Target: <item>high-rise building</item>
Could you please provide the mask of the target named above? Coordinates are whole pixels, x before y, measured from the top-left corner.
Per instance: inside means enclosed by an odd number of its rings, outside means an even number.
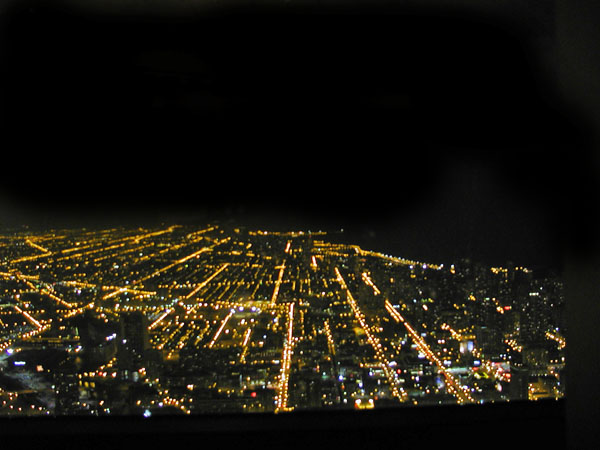
[[[528,399],[528,392],[529,370],[520,364],[511,364],[510,370],[511,374],[511,378],[509,390],[509,395],[510,399],[515,400],[524,400]]]
[[[129,372],[137,370],[142,367],[150,346],[148,327],[148,319],[142,312],[137,311],[128,313],[121,314],[119,344],[117,355],[120,368],[125,371],[123,375],[127,378]]]
[[[133,352],[140,356],[144,356],[145,352],[150,348],[150,344],[148,328],[149,323],[147,317],[141,311],[135,311],[121,315],[121,320],[120,324],[121,328],[121,343]]]
[[[79,412],[80,408],[79,401],[79,390],[78,379],[76,369],[76,364],[73,358],[69,358],[62,361],[59,364],[54,374],[55,410],[55,415],[73,415]]]

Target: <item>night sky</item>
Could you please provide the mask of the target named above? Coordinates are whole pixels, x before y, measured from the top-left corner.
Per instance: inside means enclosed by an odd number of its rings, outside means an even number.
[[[561,269],[565,253],[590,251],[589,232],[595,225],[596,177],[585,119],[567,106],[554,87],[552,10],[516,10],[503,21],[476,13],[347,7],[316,12],[287,5],[279,8],[209,8],[183,14],[112,14],[67,6],[51,8],[40,2],[21,2],[3,16],[2,122],[9,147],[4,146],[0,190],[0,220],[6,227],[27,224],[34,228],[70,226],[154,225],[163,222],[203,223],[217,219],[265,229],[343,230],[346,241],[389,254],[438,263],[466,257],[489,264],[520,264]]]

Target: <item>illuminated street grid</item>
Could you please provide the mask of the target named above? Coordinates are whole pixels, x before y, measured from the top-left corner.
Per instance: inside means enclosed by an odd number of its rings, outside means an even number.
[[[562,283],[556,277],[538,277],[526,267],[482,267],[462,260],[449,265],[412,261],[333,242],[327,233],[252,231],[214,224],[196,228],[173,225],[157,229],[55,230],[44,233],[7,232],[0,236],[0,414],[9,415],[135,414],[139,415],[250,412],[282,412],[319,408],[365,409],[405,405],[461,404],[563,397],[564,344]]]

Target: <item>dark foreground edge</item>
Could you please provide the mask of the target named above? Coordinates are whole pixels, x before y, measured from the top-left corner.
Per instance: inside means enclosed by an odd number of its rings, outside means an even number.
[[[196,448],[309,448],[317,446],[324,448],[425,448],[459,445],[464,448],[566,448],[565,400],[532,402],[516,402],[466,406],[439,406],[407,407],[366,411],[309,411],[274,415],[264,414],[158,417],[107,417],[97,418],[79,417],[4,419],[0,421],[4,448],[83,448],[87,449]]]

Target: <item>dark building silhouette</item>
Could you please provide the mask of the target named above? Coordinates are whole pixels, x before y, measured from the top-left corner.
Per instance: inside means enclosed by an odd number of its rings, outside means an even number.
[[[148,351],[150,348],[150,344],[148,328],[149,323],[147,318],[142,312],[136,311],[122,314],[120,321],[120,327],[117,356],[120,369],[124,370],[123,375],[127,379],[132,372],[137,370],[142,367],[148,355]]]
[[[79,389],[77,373],[77,361],[73,358],[69,358],[62,361],[58,366],[54,374],[55,404],[55,415],[75,415],[80,411],[79,398]]]

